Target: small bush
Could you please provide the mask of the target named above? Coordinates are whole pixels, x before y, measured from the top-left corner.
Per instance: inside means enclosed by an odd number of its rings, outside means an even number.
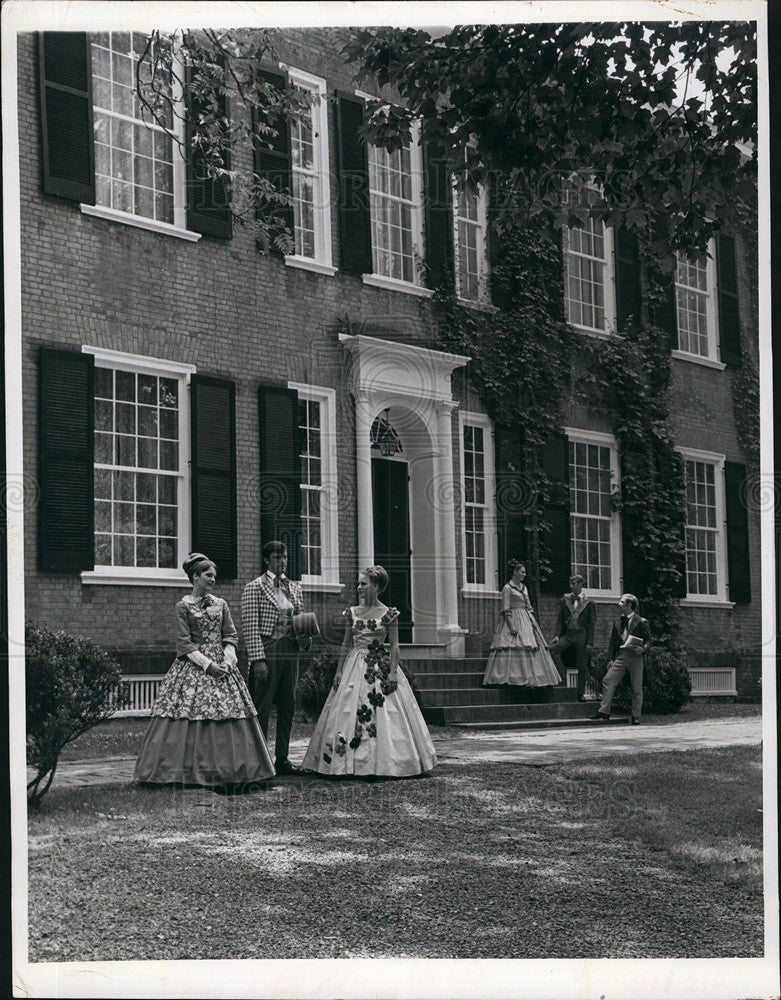
[[[63,631],[51,631],[29,621],[25,628],[27,752],[27,765],[35,769],[36,775],[27,785],[30,805],[36,808],[51,785],[62,748],[108,717],[121,706],[126,696],[119,688],[120,675],[118,667],[103,649],[90,640],[75,637]]]
[[[301,709],[309,721],[314,721],[319,717],[333,683],[338,661],[338,656],[327,648],[316,652],[311,656],[302,673],[298,685],[298,701]]]
[[[663,648],[652,645],[647,655],[643,681],[643,711],[655,714],[676,714],[691,699],[691,680],[686,665],[686,653],[678,647]],[[627,673],[616,689],[612,706],[613,710],[629,711],[631,704],[631,683]],[[608,666],[608,656],[603,652],[592,657],[592,671],[600,687]]]

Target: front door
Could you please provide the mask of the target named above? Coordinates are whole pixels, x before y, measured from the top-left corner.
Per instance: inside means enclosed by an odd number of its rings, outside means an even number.
[[[383,566],[388,571],[389,587],[380,600],[399,610],[399,642],[412,643],[411,561],[409,512],[408,463],[372,457],[372,479],[375,564]]]

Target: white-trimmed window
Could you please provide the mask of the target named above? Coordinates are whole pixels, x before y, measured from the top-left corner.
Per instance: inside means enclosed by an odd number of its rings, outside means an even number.
[[[726,598],[726,548],[724,478],[724,456],[712,453],[680,449],[683,460],[686,489],[686,556],[687,600],[702,602],[724,602]]]
[[[412,143],[392,152],[369,143],[368,154],[373,275],[364,278],[379,278],[412,286],[423,286],[416,258],[422,256],[423,243],[422,180],[422,152],[417,140],[419,130],[414,126]]]
[[[178,143],[171,136],[183,137],[183,102],[178,71],[169,83],[168,95],[179,109],[175,115],[166,101],[153,115],[141,104],[136,91],[136,74],[141,59],[140,74],[149,79],[151,61],[143,56],[150,43],[148,34],[136,32],[101,32],[90,35],[91,48],[95,152],[96,206],[82,206],[83,210],[99,215],[101,208],[124,220],[147,219],[153,229],[183,231],[185,226],[185,167]]]
[[[194,366],[86,347],[82,350],[95,356],[94,403],[95,571],[82,574],[87,582],[183,582],[181,564],[189,548],[189,376],[195,371]]]
[[[602,334],[611,332],[615,327],[615,276],[613,230],[602,221],[587,217],[582,225],[574,227],[565,226],[562,230],[565,288],[565,309],[567,321],[572,325],[588,332]],[[565,204],[581,197],[589,203],[599,195],[593,188],[572,183],[564,186]]]
[[[484,414],[463,412],[459,414],[462,457],[462,538],[464,554],[464,590],[468,593],[494,593],[497,588],[497,562],[494,502],[495,490],[494,448],[492,426],[489,418]]]
[[[335,273],[332,265],[329,178],[329,154],[326,80],[287,66],[291,84],[308,96],[310,102],[307,107],[290,118],[291,163],[294,225],[295,253],[285,258],[288,264],[306,266],[319,265],[327,273]]]
[[[480,302],[485,299],[486,279],[488,271],[486,247],[487,217],[487,200],[483,186],[473,184],[463,178],[453,177],[454,226],[454,246],[456,289],[459,299],[470,302]]]
[[[678,352],[684,355],[718,362],[718,324],[716,282],[715,241],[711,240],[708,246],[708,257],[701,259],[689,258],[682,254],[678,255],[675,281],[676,297],[676,316],[678,335]]]
[[[338,487],[336,454],[335,389],[290,382],[288,387],[297,391],[299,399],[298,414],[301,472],[302,562],[302,581],[305,586],[319,590],[340,590],[338,556]]]
[[[620,593],[621,566],[619,513],[614,509],[612,496],[618,482],[619,469],[616,443],[612,435],[595,432],[565,428],[569,443],[570,521],[571,572],[581,574],[590,594],[611,596]]]

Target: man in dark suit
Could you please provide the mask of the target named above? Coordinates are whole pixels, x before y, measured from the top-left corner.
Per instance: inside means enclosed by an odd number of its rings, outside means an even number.
[[[571,592],[565,595],[561,600],[556,627],[556,640],[554,647],[560,654],[565,668],[574,665],[578,670],[577,687],[577,694],[580,701],[584,700],[590,654],[592,650],[596,620],[596,609],[593,601],[583,594],[583,577],[577,573],[570,577]]]
[[[608,720],[613,697],[618,684],[628,671],[632,685],[631,724],[639,724],[642,708],[644,659],[651,640],[651,633],[648,621],[637,614],[638,600],[633,594],[624,594],[619,603],[621,615],[618,621],[613,625],[608,650],[609,666],[603,681],[603,694],[598,712],[592,717],[596,720]]]

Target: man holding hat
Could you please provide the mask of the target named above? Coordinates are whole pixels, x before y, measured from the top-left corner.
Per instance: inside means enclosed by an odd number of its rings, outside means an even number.
[[[263,548],[262,553],[266,571],[246,586],[243,592],[241,605],[242,625],[249,662],[249,686],[262,731],[266,738],[272,703],[276,703],[277,709],[275,748],[275,769],[278,776],[293,775],[301,771],[288,760],[290,735],[294,714],[299,665],[299,647],[294,630],[294,617],[301,613],[303,605],[301,584],[286,578],[287,550],[285,543],[270,540]]]
[[[583,577],[579,574],[573,574],[570,578],[571,591],[561,599],[557,623],[555,640],[551,647],[557,649],[566,668],[572,663],[578,670],[577,693],[579,701],[584,701],[589,661],[593,645],[596,620],[596,608],[593,601],[583,593]]]
[[[613,626],[608,648],[609,666],[603,681],[603,694],[599,709],[592,719],[603,721],[608,720],[615,689],[628,671],[632,685],[631,724],[639,724],[642,710],[644,657],[651,640],[651,633],[648,621],[637,614],[638,600],[633,594],[623,594],[619,602],[621,613],[619,619]]]

